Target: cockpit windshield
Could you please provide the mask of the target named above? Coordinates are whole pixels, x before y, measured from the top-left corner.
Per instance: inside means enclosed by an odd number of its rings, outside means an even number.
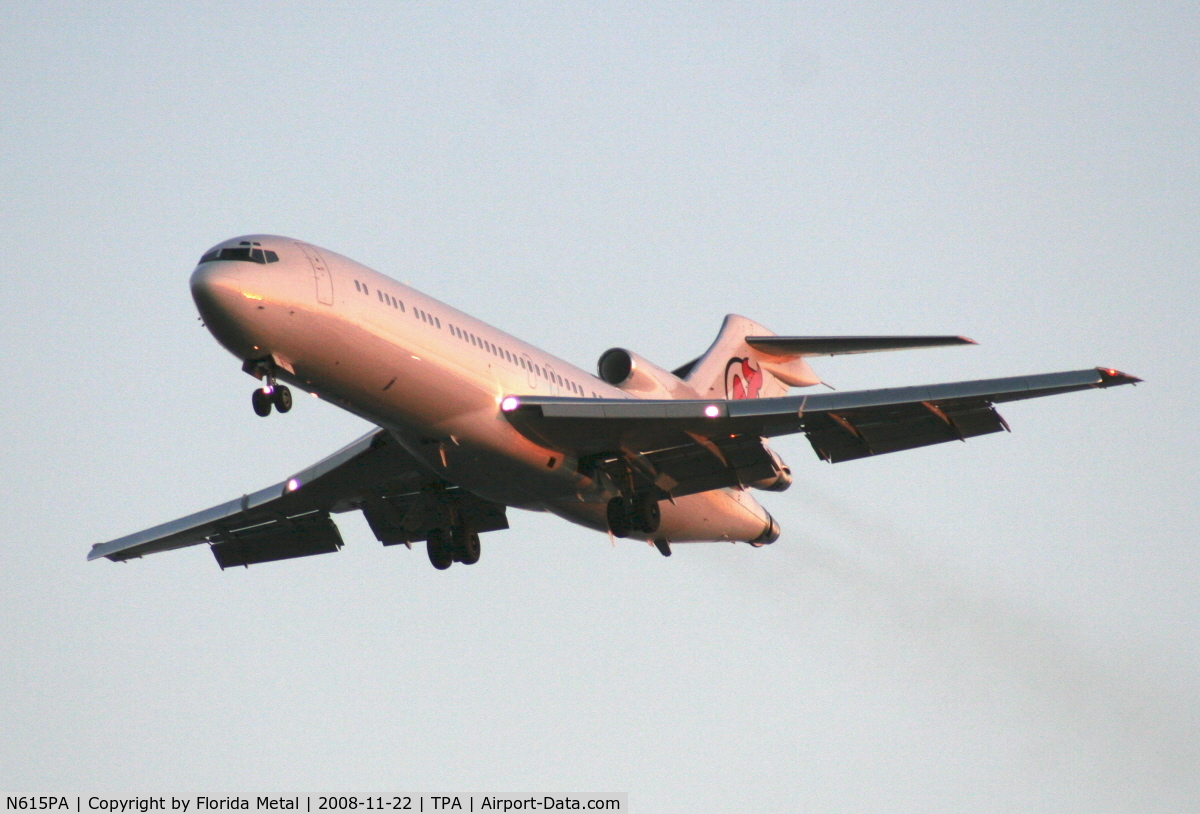
[[[263,250],[259,242],[241,241],[237,247],[227,247],[213,250],[203,255],[199,262],[201,264],[221,260],[236,260],[253,262],[261,264],[272,263],[279,261],[277,253],[271,250]]]

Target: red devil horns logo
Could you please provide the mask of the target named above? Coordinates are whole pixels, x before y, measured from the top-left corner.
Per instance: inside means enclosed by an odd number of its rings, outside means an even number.
[[[735,358],[730,359],[726,367],[725,379],[726,397],[730,399],[746,399],[759,397],[763,382],[763,372],[748,358]]]

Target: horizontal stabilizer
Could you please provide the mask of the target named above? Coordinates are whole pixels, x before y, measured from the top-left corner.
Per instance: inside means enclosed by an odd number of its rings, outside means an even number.
[[[797,336],[747,336],[744,341],[750,346],[764,353],[782,357],[797,357],[835,355],[944,346],[976,344],[972,339],[959,336],[847,336],[843,337]]]

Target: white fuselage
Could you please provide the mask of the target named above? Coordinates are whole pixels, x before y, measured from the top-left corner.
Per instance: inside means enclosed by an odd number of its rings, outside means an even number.
[[[592,529],[604,530],[607,494],[577,469],[568,452],[542,447],[518,432],[503,415],[498,405],[508,395],[626,398],[636,397],[581,369],[343,256],[286,238],[258,235],[226,242],[225,247],[251,240],[277,255],[278,262],[206,261],[191,276],[192,293],[207,327],[226,348],[242,360],[272,359],[280,378],[387,429],[435,474],[487,499],[515,507],[549,511]],[[672,542],[755,540],[772,524],[768,514],[744,491],[725,488],[662,502],[662,522],[655,536]]]

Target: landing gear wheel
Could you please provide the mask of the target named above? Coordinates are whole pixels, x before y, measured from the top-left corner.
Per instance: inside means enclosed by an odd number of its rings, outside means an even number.
[[[261,389],[255,389],[252,395],[252,403],[254,411],[259,417],[266,417],[270,415],[272,407],[272,395],[266,392]]]
[[[454,538],[455,560],[467,565],[474,564],[479,560],[481,552],[479,534],[470,529],[460,526],[455,529]]]
[[[636,529],[647,534],[653,534],[658,530],[661,519],[661,512],[658,500],[652,493],[643,493],[633,499],[630,513],[632,522]]]
[[[272,401],[276,409],[281,413],[287,413],[292,408],[293,400],[290,389],[285,385],[280,385],[275,388],[272,397]]]
[[[624,538],[628,536],[633,529],[628,501],[622,497],[618,496],[611,499],[607,506],[606,517],[610,531],[615,537]]]
[[[447,535],[444,530],[439,529],[429,532],[427,539],[427,551],[431,563],[437,570],[444,570],[450,567],[454,559]]]

